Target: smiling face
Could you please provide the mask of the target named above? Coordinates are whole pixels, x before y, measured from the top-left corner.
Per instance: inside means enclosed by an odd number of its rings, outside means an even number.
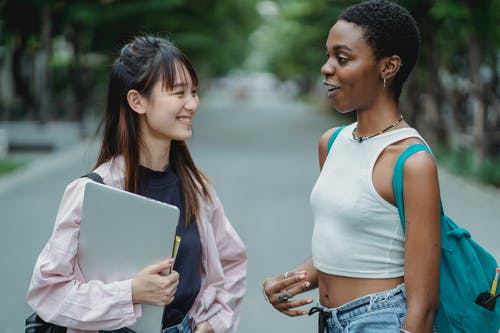
[[[381,78],[379,70],[379,62],[375,59],[372,48],[368,45],[363,36],[363,30],[358,26],[352,23],[340,20],[330,30],[326,44],[327,52],[327,62],[321,67],[321,71],[325,78],[324,83],[328,89],[328,97],[334,107],[338,112],[343,113],[370,108],[383,88],[383,84]]]
[[[192,135],[192,119],[199,105],[199,99],[197,93],[197,87],[194,86],[190,76],[182,65],[177,65],[176,83],[169,90],[163,83],[161,79],[157,81],[152,90],[151,95],[146,98],[144,112],[140,117],[140,125],[141,137],[148,146],[156,141],[168,143],[169,144],[171,140],[182,141],[189,139]]]

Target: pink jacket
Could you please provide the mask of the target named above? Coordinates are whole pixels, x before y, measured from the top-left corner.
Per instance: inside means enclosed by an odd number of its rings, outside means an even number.
[[[85,281],[76,261],[81,214],[85,184],[91,180],[87,178],[81,178],[74,181],[67,186],[60,204],[52,235],[43,249],[35,265],[26,301],[44,320],[70,328],[75,327],[79,329],[67,329],[69,333],[116,329],[134,324],[141,315],[141,305],[132,303],[131,280],[119,281],[108,284],[97,281]],[[208,185],[213,204],[201,196],[198,225],[203,252],[202,261],[204,272],[200,291],[189,313],[194,325],[208,320],[216,333],[237,331],[243,297],[246,285],[246,271],[247,257],[246,248],[227,218],[213,186]],[[118,188],[124,188],[123,158],[117,158],[100,166],[94,171],[102,176],[106,184]]]

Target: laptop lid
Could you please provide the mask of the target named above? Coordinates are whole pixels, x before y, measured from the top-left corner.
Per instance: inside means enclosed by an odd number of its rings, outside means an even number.
[[[149,265],[171,256],[179,217],[179,209],[171,205],[95,182],[88,182],[85,187],[85,191],[79,240],[78,263],[86,280],[99,280],[106,283],[133,278],[138,272]],[[143,306],[143,315],[133,327],[137,332],[148,331],[161,331],[161,315],[163,311],[162,307]],[[151,324],[142,323],[148,328],[142,328],[140,324],[148,315],[148,311],[153,318]],[[155,308],[154,311],[147,310],[148,307]]]

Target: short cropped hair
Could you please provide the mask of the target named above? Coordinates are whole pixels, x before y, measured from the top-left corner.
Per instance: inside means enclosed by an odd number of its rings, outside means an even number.
[[[399,98],[403,85],[407,79],[415,65],[417,60],[420,42],[420,34],[416,22],[407,9],[395,3],[384,0],[369,0],[349,7],[339,16],[338,20],[343,20],[357,25],[362,28],[366,42],[373,48],[374,56],[378,60],[386,56],[398,55],[401,59],[403,65],[398,72],[393,81],[392,88],[397,100]]]

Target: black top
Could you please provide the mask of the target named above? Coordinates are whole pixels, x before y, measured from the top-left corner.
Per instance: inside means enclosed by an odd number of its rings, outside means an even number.
[[[180,276],[179,283],[173,302],[165,306],[162,325],[164,328],[179,324],[192,306],[201,286],[201,274],[200,270],[201,260],[201,244],[196,221],[193,219],[187,228],[185,224],[185,210],[181,186],[177,174],[169,167],[164,171],[156,171],[140,166],[140,179],[139,194],[157,200],[176,206],[180,209],[180,215],[179,222],[177,226],[177,233],[181,238],[181,240],[174,266],[174,270],[178,272]]]

